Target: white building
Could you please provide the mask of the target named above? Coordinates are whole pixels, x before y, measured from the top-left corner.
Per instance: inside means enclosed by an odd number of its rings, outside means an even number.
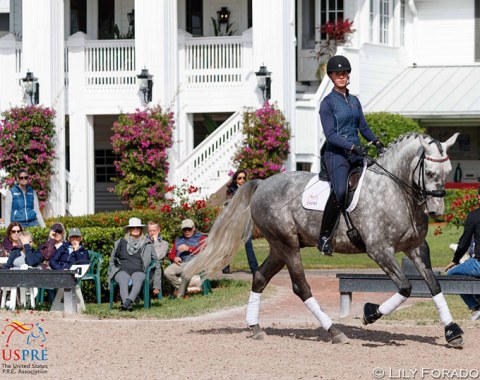
[[[350,90],[360,97],[365,111],[397,112],[416,119],[435,137],[443,139],[457,130],[464,134],[450,154],[454,166],[461,162],[465,180],[477,182],[480,175],[478,149],[480,138],[480,0],[235,0],[0,0],[0,111],[26,102],[21,79],[31,71],[40,83],[40,104],[55,108],[57,132],[55,173],[48,211],[49,215],[80,215],[121,207],[120,201],[107,191],[114,171],[110,142],[112,124],[121,112],[131,112],[144,106],[144,97],[137,84],[137,75],[145,68],[153,77],[152,103],[171,109],[176,115],[175,143],[170,154],[170,182],[175,184],[185,178],[202,189],[202,195],[212,194],[227,182],[235,145],[241,138],[241,115],[245,107],[257,107],[264,101],[254,73],[264,64],[272,74],[271,101],[277,102],[289,121],[293,132],[293,151],[287,164],[290,170],[300,169],[318,171],[318,153],[323,140],[318,114],[319,102],[330,90],[329,81],[316,82],[317,62],[309,57],[320,35],[316,27],[328,20],[339,18],[354,20],[355,31],[347,44],[336,51],[350,58],[353,67]],[[215,36],[213,23],[222,7],[228,7],[233,36]],[[134,39],[114,39],[115,26],[124,38],[134,30]],[[212,119],[219,127],[211,130]],[[130,26],[129,17],[134,16],[134,24]]]

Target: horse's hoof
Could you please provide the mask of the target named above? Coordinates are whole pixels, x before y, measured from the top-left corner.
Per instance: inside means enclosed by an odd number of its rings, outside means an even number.
[[[266,333],[260,328],[258,324],[257,325],[251,326],[250,327],[253,333],[251,333],[253,334],[249,337],[255,340],[264,340],[266,336]]]
[[[344,344],[349,343],[349,338],[341,331],[337,328],[333,326],[327,331],[331,334],[332,338],[332,344]]]
[[[379,306],[378,304],[368,303],[364,304],[364,309],[363,324],[366,325],[373,323],[381,317],[382,315],[378,310]]]
[[[463,344],[463,340],[462,336],[464,333],[462,329],[456,323],[452,322],[450,324],[445,327],[445,337],[449,346],[457,348],[460,348]]]
[[[464,342],[463,337],[460,336],[460,337],[454,339],[448,342],[447,341],[447,345],[453,348],[463,348]]]

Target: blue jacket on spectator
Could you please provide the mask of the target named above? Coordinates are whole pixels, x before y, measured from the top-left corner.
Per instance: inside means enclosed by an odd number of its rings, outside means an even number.
[[[58,248],[49,263],[52,269],[57,270],[69,269],[72,265],[76,265],[89,264],[89,257],[88,252],[82,244],[77,251],[73,251],[73,250],[70,244],[65,242]]]
[[[34,250],[30,244],[24,244],[25,252],[25,263],[32,267],[36,267],[41,263],[43,258],[41,252]],[[6,264],[3,267],[3,269],[10,269],[14,266],[13,264],[16,258],[18,258],[21,254],[21,248],[15,247],[11,252],[8,259]]]

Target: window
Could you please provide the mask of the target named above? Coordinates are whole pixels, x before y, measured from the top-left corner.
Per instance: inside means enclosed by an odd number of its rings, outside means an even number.
[[[87,32],[86,25],[86,0],[70,0],[70,35],[71,35],[79,31],[86,33]]]
[[[96,182],[101,182],[103,183],[108,182],[112,182],[112,177],[115,177],[117,174],[115,169],[114,162],[118,157],[114,154],[112,150],[104,149],[95,150],[95,178]]]
[[[322,0],[321,3],[320,24],[323,25],[330,21],[335,23],[338,19],[344,20],[344,0]],[[321,39],[326,41],[326,34],[321,32]]]
[[[8,34],[10,26],[9,21],[9,13],[0,13],[0,37],[4,35]]]
[[[405,0],[400,0],[400,46],[405,46],[405,27],[406,23],[405,14]]]
[[[115,0],[102,0],[98,5],[98,33],[99,39],[114,39],[114,32],[113,34],[115,19]]]
[[[404,46],[405,12],[405,0],[369,0],[369,40],[370,42],[393,46]]]
[[[380,25],[380,29],[379,42],[384,44],[388,44],[389,40],[390,20],[390,0],[380,0],[380,20],[379,18]]]
[[[186,0],[186,28],[188,32],[194,36],[203,36],[203,0]]]
[[[315,49],[315,31],[316,27],[315,22],[315,5],[313,1],[307,0],[302,0],[302,25],[301,23],[302,30],[302,49]]]

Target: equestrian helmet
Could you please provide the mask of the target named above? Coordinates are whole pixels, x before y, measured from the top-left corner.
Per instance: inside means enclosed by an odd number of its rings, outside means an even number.
[[[332,72],[337,72],[346,71],[349,73],[351,72],[351,68],[349,60],[345,57],[341,55],[337,55],[330,58],[327,64],[327,73],[329,74]]]

